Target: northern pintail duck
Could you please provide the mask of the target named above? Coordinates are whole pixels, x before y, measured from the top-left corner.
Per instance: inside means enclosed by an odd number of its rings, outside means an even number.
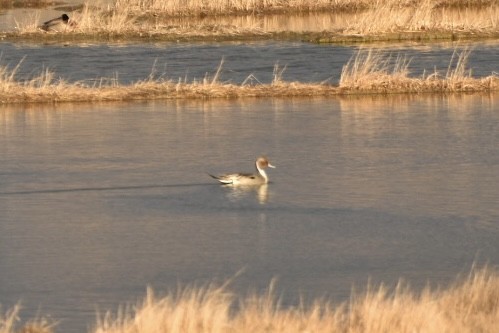
[[[47,31],[54,31],[58,32],[67,30],[69,28],[73,28],[76,26],[76,22],[70,19],[68,15],[66,14],[62,14],[61,16],[50,20],[43,23],[40,27],[42,30]]]
[[[215,176],[211,175],[210,176],[218,180],[221,184],[244,185],[260,185],[268,183],[269,179],[265,171],[266,167],[275,168],[268,160],[266,157],[260,157],[256,160],[255,165],[257,173],[253,174],[249,173],[244,173],[224,174],[219,176]]]

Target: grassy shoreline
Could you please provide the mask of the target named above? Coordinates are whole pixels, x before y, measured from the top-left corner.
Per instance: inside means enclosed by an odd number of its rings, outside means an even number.
[[[104,41],[113,42],[127,41],[127,43],[140,42],[224,42],[251,41],[294,41],[324,44],[352,45],[385,42],[431,42],[454,41],[482,41],[499,39],[499,32],[493,33],[453,32],[394,32],[376,35],[344,35],[321,32],[286,32],[236,31],[223,26],[216,28],[219,32],[210,34],[198,31],[167,33],[169,34],[150,32],[122,33],[107,33],[103,32],[93,33],[50,34],[37,32],[20,34],[16,33],[0,33],[0,41],[16,42],[59,43],[71,44],[76,43],[99,43]]]
[[[88,332],[97,333],[210,332],[214,333],[243,332],[347,332],[351,333],[372,332],[395,332],[399,333],[412,332],[476,332],[491,333],[496,331],[499,318],[499,273],[491,268],[473,269],[468,276],[456,280],[445,288],[435,288],[427,287],[418,293],[402,282],[393,287],[368,285],[365,292],[351,294],[350,301],[339,304],[335,304],[323,299],[312,300],[312,302],[294,307],[282,307],[271,283],[266,293],[238,297],[228,289],[227,285],[190,288],[182,288],[159,297],[149,289],[143,301],[117,311],[98,315],[96,323]],[[58,331],[56,323],[45,318],[34,319],[20,324],[18,318],[21,307],[17,306],[4,313],[0,313],[0,333],[28,332],[33,333],[50,333]]]
[[[367,43],[379,41],[414,41],[499,39],[499,8],[497,0],[421,0],[417,1],[395,0],[380,1],[368,0],[353,0],[325,1],[300,0],[289,2],[276,0],[260,1],[212,1],[190,0],[186,2],[150,0],[114,0],[110,6],[86,3],[78,10],[68,13],[78,24],[56,32],[46,32],[39,29],[40,23],[36,17],[28,17],[17,23],[16,31],[0,33],[0,40],[18,41],[23,40],[82,42],[89,40],[108,40],[131,39],[139,41],[149,41],[244,40],[267,39],[296,40],[324,43]],[[306,31],[306,26],[293,30],[276,31],[258,26],[258,17],[270,16],[276,13],[302,14],[331,12],[337,9],[350,15],[342,20],[333,18],[327,19],[319,31]],[[223,21],[224,17],[243,16],[250,18],[245,25],[245,20]],[[172,18],[184,18],[183,22],[173,21]]]
[[[338,85],[325,82],[309,83],[283,81],[284,68],[274,67],[273,80],[269,83],[261,83],[251,75],[239,85],[220,81],[220,74],[223,70],[223,60],[213,75],[189,81],[185,79],[172,80],[162,75],[157,79],[152,73],[149,78],[126,85],[121,84],[112,78],[101,78],[88,83],[83,81],[71,83],[56,77],[48,69],[29,79],[17,80],[16,76],[21,63],[12,69],[0,65],[0,104],[23,103],[83,102],[170,99],[194,99],[260,97],[311,97],[344,95],[421,93],[436,94],[459,93],[478,93],[499,91],[499,75],[493,73],[487,77],[475,78],[471,76],[471,71],[467,67],[467,62],[470,52],[466,50],[453,56],[445,73],[437,70],[418,77],[411,77],[408,68],[409,62],[401,56],[392,65],[389,55],[371,50],[359,50],[343,68]]]

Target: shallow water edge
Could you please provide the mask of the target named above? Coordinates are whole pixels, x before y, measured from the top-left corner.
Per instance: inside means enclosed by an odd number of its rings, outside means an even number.
[[[18,43],[20,42],[55,43],[69,44],[80,43],[123,42],[208,42],[267,41],[271,40],[280,41],[296,41],[323,44],[331,44],[351,46],[362,44],[385,43],[397,44],[403,42],[417,42],[436,43],[444,41],[476,41],[499,40],[499,33],[455,32],[438,31],[430,32],[400,32],[375,35],[351,35],[333,34],[325,32],[296,32],[286,31],[284,32],[263,32],[255,33],[247,32],[239,34],[225,34],[218,33],[214,34],[206,33],[196,35],[177,33],[170,34],[166,33],[98,33],[94,34],[82,33],[60,34],[34,33],[26,33],[20,34],[16,33],[0,32],[0,40]]]

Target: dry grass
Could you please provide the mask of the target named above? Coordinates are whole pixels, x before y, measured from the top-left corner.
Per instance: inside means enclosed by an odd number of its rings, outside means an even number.
[[[132,12],[140,14],[147,13],[157,14],[169,16],[194,16],[217,15],[254,14],[267,14],[289,12],[306,12],[330,10],[336,10],[349,11],[363,9],[368,7],[369,0],[295,0],[291,1],[279,0],[175,0],[171,1],[155,0],[116,0],[116,8],[127,8]]]
[[[379,1],[375,0],[295,0],[291,1],[283,0],[173,0],[169,1],[159,0],[114,0],[113,8],[136,13],[138,15],[149,13],[171,16],[185,16],[223,15],[246,14],[264,14],[310,12],[324,11],[347,12],[358,11],[378,7]],[[480,7],[497,5],[497,0],[432,0],[433,5],[437,8],[446,7],[463,8]],[[60,3],[55,0],[0,0],[0,6],[4,8],[21,7],[43,7]],[[419,6],[420,0],[395,0],[398,7],[410,7]],[[88,1],[89,4],[96,5],[95,1]],[[388,1],[394,4],[394,0]]]
[[[96,101],[107,101],[157,99],[222,98],[244,97],[303,96],[310,96],[325,95],[335,91],[335,88],[319,84],[304,84],[296,82],[282,82],[282,72],[274,73],[274,81],[269,84],[261,84],[253,85],[251,76],[241,85],[219,82],[218,78],[223,62],[212,77],[207,76],[202,79],[195,79],[189,82],[181,78],[176,81],[168,79],[155,79],[153,75],[146,79],[138,81],[130,85],[120,85],[115,78],[102,78],[98,80],[94,80],[91,84],[83,82],[69,83],[62,79],[55,78],[53,72],[47,69],[30,79],[19,81],[15,79],[20,63],[12,69],[0,66],[0,103],[31,102]]]
[[[457,281],[446,289],[433,289],[429,287],[420,292],[414,292],[406,285],[400,282],[394,289],[384,286],[374,287],[370,286],[362,294],[352,294],[350,301],[337,305],[324,300],[318,300],[308,305],[303,304],[297,307],[282,307],[271,286],[267,293],[238,298],[225,287],[209,286],[205,288],[185,288],[162,297],[158,297],[149,289],[144,301],[135,306],[122,309],[115,314],[110,313],[100,316],[92,333],[129,333],[206,332],[217,333],[240,332],[270,332],[274,333],[307,332],[343,332],[347,333],[384,332],[420,332],[431,333],[452,332],[471,333],[475,332],[496,333],[499,320],[499,273],[486,268],[473,271],[467,278]],[[53,331],[53,326],[46,321],[38,320],[28,324],[18,332],[15,328],[19,309],[16,307],[0,318],[0,333],[47,333]]]
[[[69,14],[72,20],[78,24],[74,26],[67,26],[64,30],[55,32],[46,32],[39,28],[41,23],[38,16],[25,17],[22,21],[16,23],[16,33],[20,35],[43,36],[49,37],[54,36],[78,36],[82,38],[105,38],[114,36],[123,37],[150,38],[156,36],[165,36],[169,39],[195,37],[200,38],[204,36],[242,36],[246,35],[257,36],[266,34],[260,29],[250,27],[244,28],[229,24],[218,24],[189,21],[173,24],[168,21],[153,19],[144,19],[132,13],[128,7],[98,5],[88,2],[83,5],[82,9]]]
[[[47,6],[55,4],[57,2],[54,0],[0,0],[0,9],[11,8],[25,8],[29,7],[34,8],[40,8],[47,7]]]
[[[192,289],[185,289],[178,293],[156,298],[150,290],[143,303],[130,312],[123,312],[116,316],[107,315],[98,324],[93,333],[122,333],[179,332],[347,332],[494,332],[499,318],[499,275],[486,269],[473,271],[464,281],[457,282],[445,290],[434,290],[427,288],[420,293],[415,293],[401,283],[393,290],[386,287],[370,288],[362,295],[353,295],[350,302],[336,306],[326,301],[317,301],[308,306],[303,305],[295,308],[283,308],[270,288],[267,294],[250,296],[242,300],[238,299],[224,288],[213,287]],[[233,310],[237,303],[239,311]]]
[[[47,69],[30,79],[16,80],[16,75],[21,62],[11,70],[6,66],[0,66],[0,103],[86,101],[109,101],[155,99],[223,98],[252,97],[317,96],[326,96],[344,94],[385,93],[438,93],[483,92],[499,90],[499,77],[495,74],[482,78],[473,78],[466,66],[469,50],[454,55],[445,74],[435,71],[431,74],[420,77],[410,77],[407,69],[408,61],[401,57],[391,65],[390,57],[370,50],[361,50],[344,66],[338,86],[323,82],[313,83],[290,82],[283,80],[285,67],[274,66],[273,82],[266,84],[262,83],[251,74],[240,84],[219,81],[223,60],[213,77],[206,76],[202,79],[195,79],[191,81],[184,79],[173,80],[162,77],[156,79],[154,73],[147,78],[128,85],[122,85],[114,78],[103,78],[89,82],[82,81],[73,83],[55,77],[53,72]]]
[[[472,78],[471,70],[467,68],[467,61],[471,51],[467,50],[460,53],[454,52],[445,74],[436,70],[429,75],[424,74],[420,77],[410,77],[408,69],[409,61],[404,57],[399,57],[394,61],[382,53],[371,50],[361,50],[343,67],[339,85],[342,90],[351,93],[359,92],[382,93],[410,92],[414,93],[435,92],[460,92],[493,91],[499,89],[499,77],[496,73],[484,78]]]
[[[356,19],[346,26],[344,33],[350,34],[354,33],[366,35],[367,34],[380,34],[389,32],[412,31],[440,31],[463,32],[497,32],[499,28],[499,7],[495,4],[477,6],[477,8],[467,7],[456,9],[451,6],[443,6],[442,3],[431,0],[424,0],[418,1],[412,6],[401,6],[399,0],[389,0],[387,1],[377,0],[376,5],[365,11],[359,13]]]
[[[63,34],[82,33],[92,35],[102,33],[113,34],[124,34],[138,31],[139,27],[135,25],[136,18],[130,15],[130,12],[126,10],[117,10],[110,6],[100,5],[85,3],[80,11],[70,13],[70,19],[78,24],[71,26],[68,25],[66,29],[56,32],[58,34]],[[34,17],[28,17],[21,21],[16,23],[16,29],[19,33],[24,34],[40,33],[47,34],[40,27],[41,23],[38,16]]]
[[[49,333],[54,332],[54,328],[56,325],[56,323],[46,318],[36,318],[22,324],[20,329],[18,329],[19,317],[19,313],[21,309],[18,304],[4,314],[0,312],[0,333]]]
[[[499,33],[499,11],[498,0],[448,0],[444,1],[430,0],[339,0],[335,1],[325,0],[297,0],[293,1],[271,0],[222,0],[214,1],[196,0],[174,1],[152,0],[116,0],[110,5],[88,1],[81,10],[69,14],[79,24],[75,27],[66,29],[57,35],[104,36],[119,35],[141,37],[161,36],[168,37],[180,36],[184,38],[210,36],[262,36],[271,31],[255,27],[255,13],[295,13],[329,11],[339,8],[355,8],[344,22],[335,18],[331,24],[324,25],[323,29],[339,36],[360,35],[379,35],[396,32],[408,32],[431,33],[437,32],[466,33],[470,36],[488,36]],[[47,34],[38,28],[40,22],[35,18],[29,18],[17,24],[17,34]],[[229,21],[227,17],[246,17],[228,15],[249,13],[252,18],[246,25],[242,19]],[[182,21],[172,21],[172,17],[191,17]],[[308,31],[306,26],[295,32],[302,33]]]
[[[388,3],[393,7],[420,7],[423,1],[413,0],[391,0],[387,1],[371,0],[295,0],[291,1],[279,0],[174,0],[170,1],[158,0],[116,0],[115,4],[116,8],[126,8],[130,11],[138,14],[149,13],[170,16],[193,16],[216,15],[253,14],[267,14],[288,12],[301,12],[336,11],[349,12],[358,11],[375,8]],[[480,7],[497,5],[497,0],[431,0],[432,6],[437,8],[446,7],[468,7]]]

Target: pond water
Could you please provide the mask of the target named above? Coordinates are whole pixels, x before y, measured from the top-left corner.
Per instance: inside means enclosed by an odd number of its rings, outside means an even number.
[[[459,274],[466,274],[474,263],[499,265],[499,186],[499,114],[497,110],[499,95],[409,97],[405,96],[315,99],[256,99],[197,101],[168,101],[124,103],[2,106],[0,112],[0,301],[5,308],[22,301],[24,318],[33,318],[37,313],[48,314],[59,321],[58,332],[83,332],[94,324],[96,310],[114,310],[121,304],[143,298],[147,285],[162,293],[182,285],[222,282],[239,274],[228,288],[239,294],[266,289],[273,278],[277,278],[277,293],[282,296],[284,306],[322,296],[338,302],[347,300],[353,285],[361,290],[368,282],[394,284],[401,277],[418,290],[428,283],[445,285]],[[278,168],[270,170],[270,185],[245,189],[220,186],[206,174],[252,170],[255,156],[265,153]]]
[[[466,96],[377,96],[319,99],[255,99],[0,106],[0,302],[4,309],[22,301],[24,318],[34,318],[39,312],[59,320],[58,332],[79,333],[94,325],[96,310],[114,310],[121,304],[143,298],[147,285],[162,293],[185,284],[221,283],[238,275],[228,287],[239,294],[266,289],[274,277],[285,306],[322,296],[340,302],[348,299],[353,285],[362,290],[368,282],[394,284],[402,277],[418,290],[428,283],[445,285],[459,274],[466,274],[474,263],[499,266],[499,167],[499,94]],[[284,80],[337,82],[343,66],[357,48],[286,42],[248,43],[66,44],[0,43],[2,65],[12,69],[24,58],[16,77],[27,78],[48,67],[67,81],[99,81],[101,77],[115,78],[124,84],[149,77],[155,65],[154,76],[191,81],[213,74],[224,57],[221,80],[240,83],[252,74],[258,82],[270,83],[274,65],[286,66]],[[445,72],[454,51],[471,47],[467,43],[417,44],[374,45],[375,49],[411,58],[410,69],[415,76],[437,68]],[[252,171],[255,158],[265,153],[278,168],[270,170],[270,185],[245,189],[219,186],[207,173]],[[484,76],[497,72],[498,42],[475,43],[468,62],[474,76]]]

